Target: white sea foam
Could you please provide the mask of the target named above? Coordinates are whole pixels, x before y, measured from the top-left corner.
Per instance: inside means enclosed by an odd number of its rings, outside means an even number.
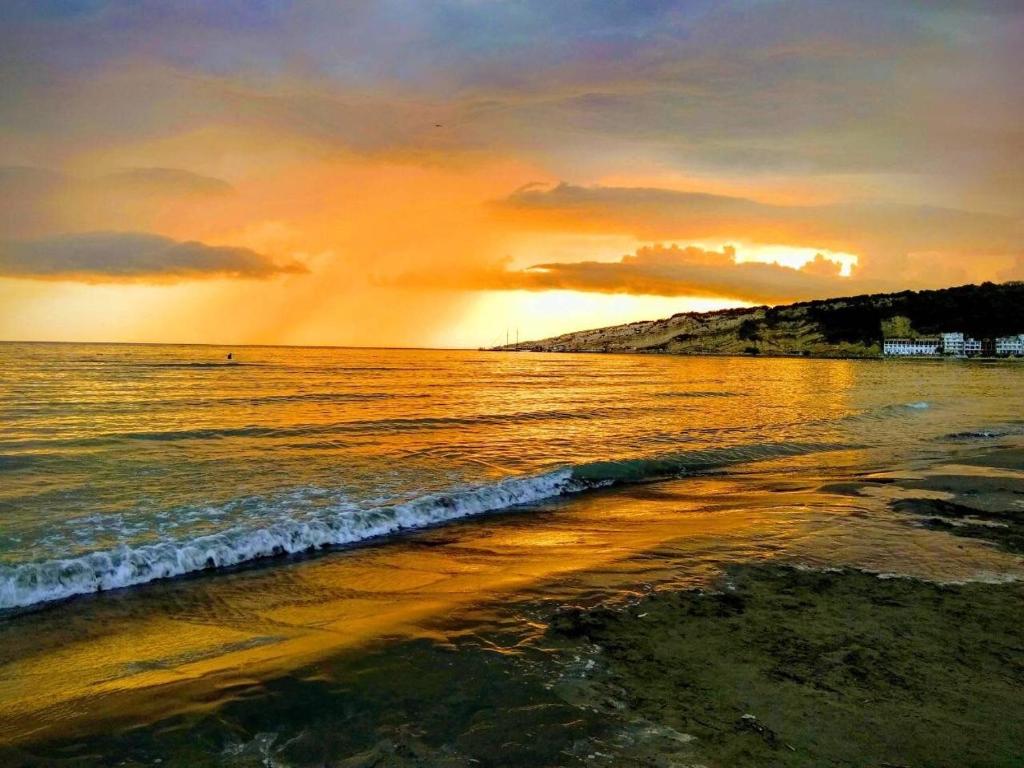
[[[0,567],[0,609],[22,607],[88,593],[125,587],[213,568],[232,566],[272,556],[358,542],[403,530],[427,527],[442,522],[519,505],[578,491],[594,485],[575,479],[570,468],[535,476],[511,479],[447,494],[433,494],[391,506],[326,514],[317,519],[301,521],[286,519],[266,527],[247,530],[238,528],[185,541],[172,541],[93,553],[73,558]]]
[[[288,512],[303,499],[281,500],[281,520],[261,527],[239,527],[186,540],[171,538],[161,543],[130,546],[63,559],[0,566],[0,610],[27,606],[94,592],[121,588],[209,569],[228,567],[274,556],[355,543],[404,530],[421,528],[456,519],[595,488],[682,475],[690,471],[846,447],[839,445],[782,442],[741,445],[626,460],[598,461],[531,476],[509,478],[490,484],[422,496],[405,502],[358,508],[346,502],[311,517],[291,517]],[[322,489],[305,488],[303,494],[322,493]]]

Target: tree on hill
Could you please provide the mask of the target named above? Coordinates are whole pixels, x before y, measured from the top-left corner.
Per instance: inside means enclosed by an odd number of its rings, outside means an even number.
[[[882,333],[884,338],[915,338],[916,334],[909,318],[902,315],[897,315],[882,321]]]

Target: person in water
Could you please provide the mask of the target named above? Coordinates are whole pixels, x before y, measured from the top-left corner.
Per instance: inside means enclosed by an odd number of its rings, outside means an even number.
[[[233,354],[234,353],[230,352],[226,356],[229,361],[233,359]]]

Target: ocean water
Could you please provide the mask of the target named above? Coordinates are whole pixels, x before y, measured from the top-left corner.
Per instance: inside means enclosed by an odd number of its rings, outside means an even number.
[[[1019,372],[1011,365],[969,366],[953,362],[927,363],[573,356],[436,351],[301,348],[234,348],[229,362],[224,349],[200,346],[2,344],[0,353],[0,610],[290,554],[343,545],[609,485],[647,481],[758,460],[857,447],[887,446],[894,452],[962,431],[1017,429]]]
[[[284,743],[324,717],[301,709],[313,698],[353,740],[338,750],[358,750],[381,721],[422,730],[425,714],[409,709],[417,695],[436,703],[439,692],[419,690],[408,659],[422,658],[424,680],[452,658],[415,644],[389,655],[384,649],[398,637],[447,652],[470,641],[488,652],[517,655],[543,625],[544,606],[585,603],[675,584],[703,583],[730,562],[780,558],[816,567],[842,565],[938,579],[1002,578],[1021,563],[984,545],[911,526],[889,510],[883,482],[878,497],[851,497],[829,490],[853,479],[939,471],[985,446],[1024,440],[1019,392],[1024,368],[1013,363],[716,358],[361,349],[0,343],[0,744],[122,731],[180,716],[215,717],[216,764],[232,764],[243,733],[252,749]],[[362,674],[393,692],[388,701],[358,684]],[[139,761],[168,757],[166,748],[147,741]],[[478,747],[485,765],[499,742]],[[499,685],[478,695],[506,696]]]

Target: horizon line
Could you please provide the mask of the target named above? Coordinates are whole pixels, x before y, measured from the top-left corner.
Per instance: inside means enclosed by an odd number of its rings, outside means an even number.
[[[225,343],[209,342],[151,341],[110,341],[42,340],[0,339],[0,344],[48,344],[93,345],[152,346],[191,346],[214,347],[292,348],[311,349],[348,349],[393,350],[444,351],[477,351],[491,348],[477,347],[457,347],[405,346],[334,344],[285,344],[229,342]]]
[[[491,346],[406,346],[337,344],[287,344],[223,342],[141,341],[100,341],[0,339],[0,344],[71,344],[230,347],[326,349],[410,350],[433,351],[500,351],[507,347],[513,346],[513,342]],[[771,304],[765,303],[714,310],[678,312],[668,317],[630,321],[613,325],[569,331],[558,336],[669,319],[681,315],[708,315],[718,313],[766,308],[770,309],[857,298],[898,295],[903,293],[938,292],[973,287],[982,287],[986,285],[1003,286],[1024,283],[1024,280],[986,280],[952,285],[939,288],[906,288],[896,291],[885,291],[854,294],[846,294],[816,299],[807,299]],[[538,339],[516,340],[515,346],[556,338],[556,335]]]

